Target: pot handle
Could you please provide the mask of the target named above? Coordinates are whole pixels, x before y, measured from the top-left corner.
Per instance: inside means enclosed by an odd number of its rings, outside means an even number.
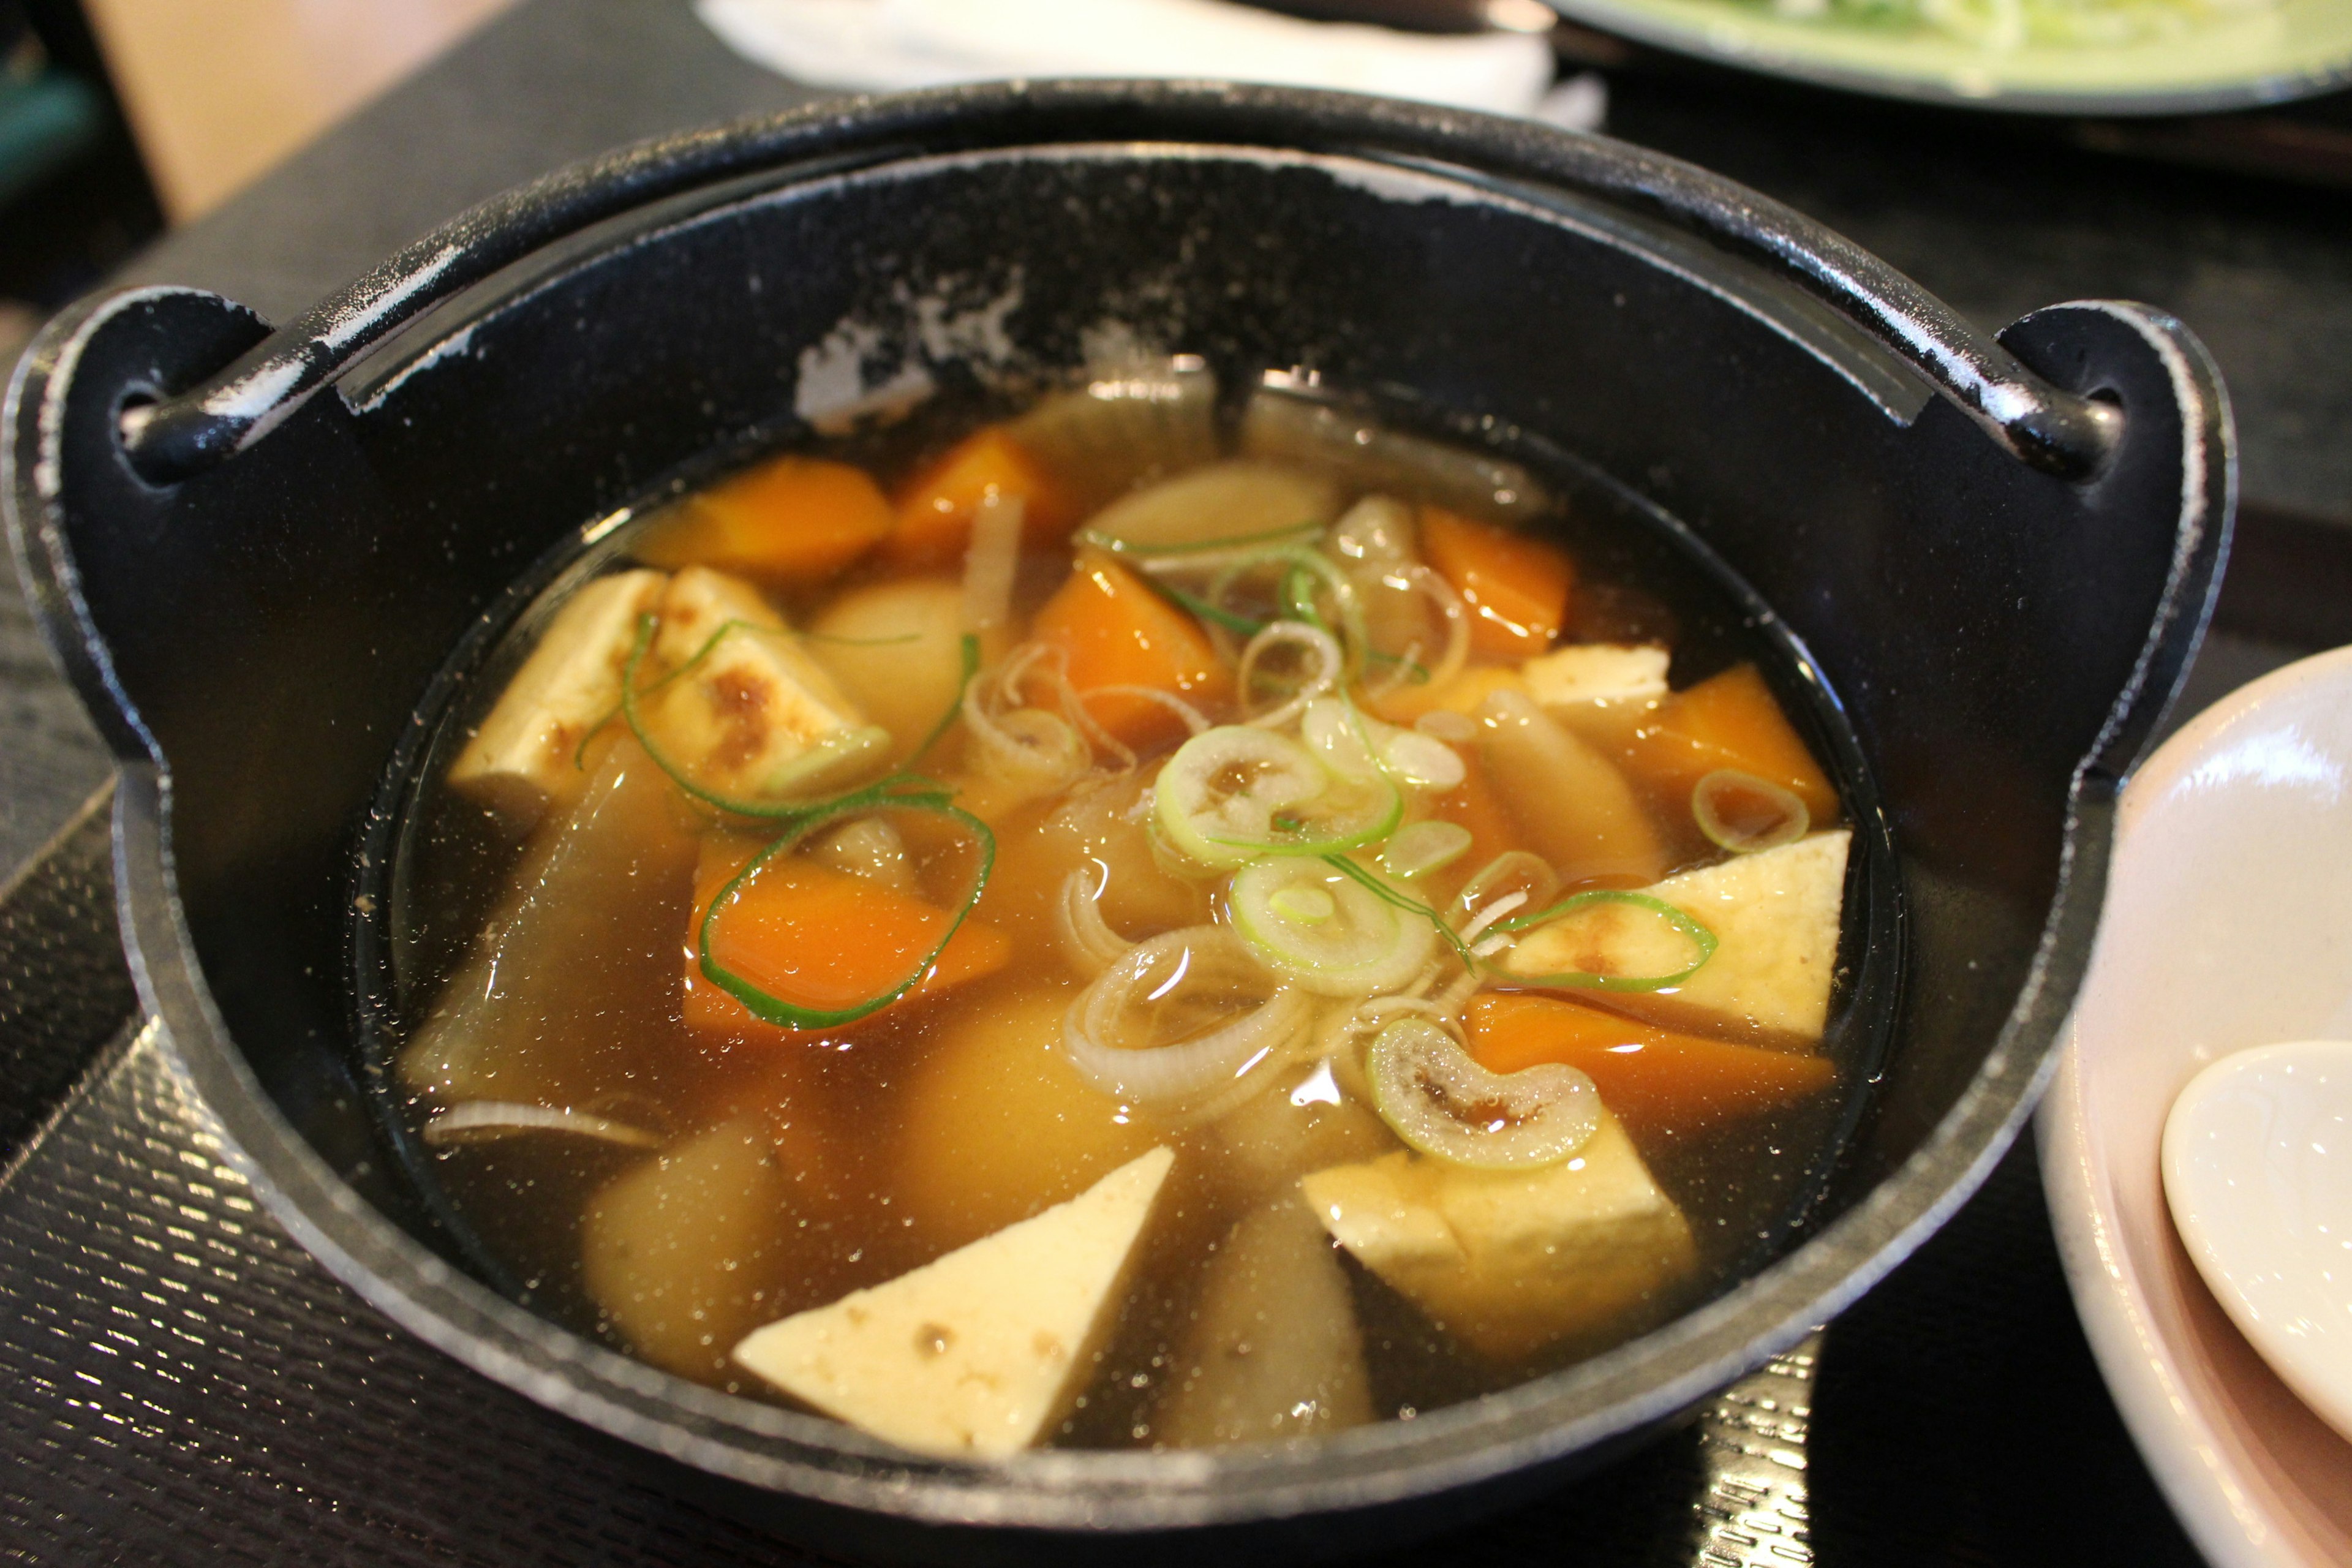
[[[944,151],[1045,142],[1187,139],[1408,157],[1562,185],[1651,209],[1762,263],[1816,294],[1903,358],[2022,463],[2067,479],[2096,474],[2122,434],[2120,408],[2058,388],[1877,257],[1788,206],[1679,160],[1610,140],[1444,109],[1345,95],[1195,83],[1040,82],[945,89],[876,100],[825,101],[803,110],[655,139],[551,174],[478,205],[336,292],[202,384],[124,410],[121,435],[134,469],[161,485],[192,478],[258,441],[374,343],[446,299],[545,246],[650,202],[815,158],[856,160],[900,148]]]

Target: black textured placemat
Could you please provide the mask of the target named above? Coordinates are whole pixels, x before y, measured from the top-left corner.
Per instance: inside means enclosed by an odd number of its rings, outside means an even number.
[[[0,1556],[35,1563],[790,1563],[819,1560],[670,1495],[622,1448],[476,1375],[396,1329],[327,1275],[259,1209],[157,1026],[138,1027],[112,924],[106,817],[100,800],[0,905]],[[1474,1529],[1393,1554],[1393,1564],[1623,1563],[1644,1568],[1802,1568],[1806,1564],[2190,1564],[2197,1561],[2131,1450],[2075,1327],[2025,1143],[1951,1226],[1825,1334],[1723,1394],[1691,1425],[1591,1478]]]

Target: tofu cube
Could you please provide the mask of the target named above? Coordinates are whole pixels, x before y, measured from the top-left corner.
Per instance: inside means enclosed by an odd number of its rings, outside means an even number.
[[[589,775],[574,763],[578,748],[592,728],[612,716],[619,703],[623,675],[642,616],[654,610],[669,578],[661,571],[634,570],[603,576],[583,586],[564,604],[449,771],[449,784],[523,830],[533,825],[553,805],[567,805],[583,793]]]
[[[920,1453],[953,1458],[1002,1458],[1032,1446],[1058,1425],[1092,1372],[1101,1343],[1118,1316],[1133,1260],[1174,1158],[1163,1145],[1119,1167],[1081,1194],[886,1283],[761,1328],[735,1346],[734,1361],[781,1390],[873,1435]]]
[[[1627,1314],[1663,1312],[1671,1289],[1696,1266],[1696,1252],[1687,1220],[1651,1176],[1620,1123],[1604,1112],[1599,1128],[1581,1151],[1565,1163],[1530,1171],[1479,1171],[1403,1152],[1311,1173],[1301,1182],[1307,1203],[1334,1239],[1467,1347],[1496,1360],[1516,1360],[1572,1337],[1607,1334],[1624,1326]]]
[[[1525,688],[1538,704],[1548,707],[1596,703],[1646,705],[1663,700],[1668,693],[1667,674],[1671,656],[1666,648],[1646,645],[1585,644],[1562,647],[1524,661],[1520,673]]]
[[[1718,945],[1709,960],[1680,985],[1654,992],[1595,994],[1593,1000],[1675,1026],[1754,1035],[1767,1043],[1816,1044],[1824,1029],[1836,963],[1851,830],[1840,829],[1663,879],[1643,890],[1692,915],[1716,935]],[[1687,961],[1687,943],[1655,917],[1625,905],[1602,903],[1527,932],[1503,960],[1505,973],[1526,977],[1570,972],[1633,974],[1668,973]]]
[[[662,625],[655,647],[667,669],[683,671],[644,709],[648,728],[664,751],[701,786],[723,795],[758,800],[805,791],[877,761],[889,746],[888,733],[870,724],[751,584],[706,568],[689,566],[672,578],[660,604]]]

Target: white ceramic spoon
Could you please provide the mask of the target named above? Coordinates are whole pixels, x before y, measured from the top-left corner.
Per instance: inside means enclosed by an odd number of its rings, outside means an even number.
[[[2288,1386],[2339,1433],[2352,1438],[2352,1041],[2305,1041],[2256,1047],[2228,1056],[2200,1071],[2175,1100],[2166,1121],[2160,1157],[2167,1201],[2177,1229],[2203,1279],[2241,1331]]]

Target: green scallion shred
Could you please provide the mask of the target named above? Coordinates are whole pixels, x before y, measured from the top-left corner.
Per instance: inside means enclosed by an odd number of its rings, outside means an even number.
[[[1342,856],[1333,855],[1322,858],[1331,866],[1397,909],[1416,914],[1427,921],[1449,944],[1468,971],[1480,973],[1481,963],[1462,938],[1434,908],[1397,890],[1363,868]]]
[[[725,621],[709,635],[692,656],[677,668],[638,689],[637,696],[650,695],[667,686],[701,664],[715,649],[721,639],[734,629],[751,627],[752,624],[735,616]],[[573,766],[584,771],[585,753],[590,742],[614,721],[622,717],[629,699],[626,682],[630,679],[625,675],[623,700],[606,711],[587,731],[575,750]],[[639,643],[633,646],[630,668],[634,668],[644,649],[650,647],[651,633],[648,623],[657,626],[658,617],[649,615],[640,617]]]
[[[1238,636],[1252,637],[1263,629],[1265,623],[1227,609],[1202,597],[1156,579],[1148,579],[1155,589],[1173,604],[1202,620],[1215,624]]]
[[[1215,540],[1179,542],[1156,544],[1128,540],[1092,527],[1079,531],[1076,542],[1113,553],[1148,559],[1202,555],[1269,544],[1302,542],[1320,534],[1322,524],[1309,521]]]
[[[640,689],[637,677],[657,626],[657,617],[647,614],[640,617],[638,632],[623,673],[621,710],[627,726],[657,767],[689,797],[718,811],[749,818],[790,823],[823,809],[827,802],[759,802],[736,799],[709,789],[692,779],[674,760],[667,756],[646,730],[637,706],[641,693],[657,689],[659,683]],[[675,673],[681,674],[693,667],[730,628],[749,624],[732,620],[716,630],[698,652]]]
[[[961,713],[962,696],[981,668],[981,644],[977,634],[966,632],[960,640],[961,677],[957,684],[957,696],[908,758],[910,763],[920,760],[948,731]]]
[[[895,787],[910,780],[929,784],[919,775],[901,773],[838,798],[810,807],[786,831],[752,858],[715,896],[697,924],[697,944],[701,973],[763,1021],[795,1030],[833,1027],[862,1018],[898,1000],[929,974],[984,891],[993,866],[997,845],[992,832],[979,818],[950,804],[950,795],[941,788],[908,793]],[[971,832],[981,854],[970,893],[954,911],[939,940],[900,983],[880,995],[843,1010],[808,1009],[782,1000],[718,963],[710,950],[711,929],[740,889],[779,854],[788,851],[811,833],[843,817],[877,809],[929,810],[960,824]]]
[[[1653,992],[1681,984],[1706,964],[1719,947],[1719,940],[1710,929],[1683,910],[1652,895],[1623,889],[1590,889],[1573,895],[1540,911],[1497,921],[1489,930],[1503,932],[1523,931],[1599,903],[1622,903],[1657,915],[1691,942],[1698,955],[1689,966],[1669,974],[1655,976],[1604,976],[1578,972],[1536,976],[1511,974],[1514,982],[1538,987],[1593,989],[1622,993]]]
[[[1249,637],[1263,630],[1268,623],[1234,611],[1209,599],[1155,578],[1147,578],[1149,584],[1171,603],[1205,622],[1214,624],[1239,637]],[[1367,647],[1362,656],[1370,662],[1403,666],[1412,684],[1427,684],[1432,673],[1420,660]]]
[[[797,634],[803,641],[814,641],[846,647],[877,647],[899,646],[920,641],[924,634],[918,632],[885,637],[849,637],[809,631],[803,631]]]

